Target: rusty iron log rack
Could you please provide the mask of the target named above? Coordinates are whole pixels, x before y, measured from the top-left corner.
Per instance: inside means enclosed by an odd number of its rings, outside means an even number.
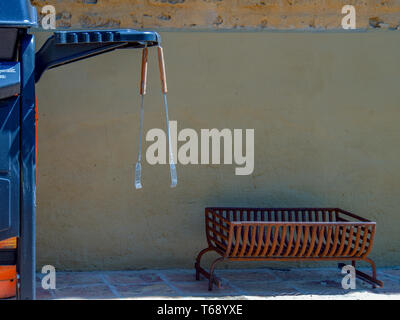
[[[224,261],[351,261],[353,266],[356,267],[356,261],[364,261],[370,264],[372,269],[372,276],[356,269],[356,276],[376,287],[383,287],[383,282],[377,279],[375,263],[368,256],[372,248],[376,227],[375,223],[354,214],[338,208],[239,208],[215,207],[205,209],[205,222],[208,247],[199,252],[195,263],[196,279],[199,280],[201,274],[209,280],[209,290],[212,290],[214,284],[221,288],[221,280],[213,274],[218,263]],[[215,252],[221,256],[212,262],[209,272],[200,266],[200,262],[203,255],[211,251]]]

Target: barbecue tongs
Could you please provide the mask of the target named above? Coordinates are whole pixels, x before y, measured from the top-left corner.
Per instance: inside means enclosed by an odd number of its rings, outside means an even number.
[[[170,170],[171,180],[171,188],[176,187],[177,183],[177,174],[172,149],[171,137],[170,132],[168,111],[167,96],[167,87],[165,67],[164,57],[162,48],[159,45],[157,48],[161,83],[161,89],[163,96],[166,119],[169,153]],[[135,185],[136,189],[142,189],[141,178],[141,157],[143,125],[144,101],[144,97],[146,93],[147,77],[148,55],[147,43],[142,54],[141,80],[140,89],[141,100],[140,115],[139,143],[138,160],[136,164],[135,173]]]

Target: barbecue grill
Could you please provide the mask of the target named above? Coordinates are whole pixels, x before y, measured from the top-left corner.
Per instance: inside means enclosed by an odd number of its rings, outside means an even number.
[[[161,38],[156,32],[143,32],[130,29],[56,31],[35,55],[35,37],[29,33],[30,28],[38,26],[36,9],[31,5],[29,0],[0,0],[0,270],[2,266],[16,266],[16,273],[15,286],[17,299],[35,299],[35,192],[37,108],[35,101],[35,84],[46,70],[118,49],[138,48],[158,46]],[[1,245],[11,239],[16,239],[16,246]]]

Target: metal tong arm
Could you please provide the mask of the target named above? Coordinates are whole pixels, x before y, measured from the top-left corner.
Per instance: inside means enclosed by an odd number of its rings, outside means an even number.
[[[142,56],[141,74],[140,91],[141,100],[140,111],[140,117],[139,138],[139,142],[138,159],[135,168],[135,189],[141,189],[142,187],[141,179],[142,171],[141,163],[142,147],[143,124],[144,102],[144,97],[146,93],[147,76],[148,58],[148,51],[147,46],[143,49]]]
[[[161,85],[161,89],[163,96],[166,118],[166,122],[168,139],[169,153],[169,158],[171,181],[171,186],[172,188],[177,186],[177,175],[176,166],[174,162],[174,157],[172,149],[172,145],[171,138],[169,122],[168,108],[167,99],[167,87],[165,67],[164,57],[163,50],[159,45],[158,48],[158,58],[160,74]]]

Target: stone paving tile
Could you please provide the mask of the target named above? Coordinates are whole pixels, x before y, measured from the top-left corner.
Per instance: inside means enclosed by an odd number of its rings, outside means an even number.
[[[36,290],[36,299],[39,300],[49,300],[54,298],[50,290],[46,290],[42,288],[43,287],[37,285]]]
[[[373,288],[372,284],[369,283],[357,277],[356,285],[356,289],[351,291],[358,291],[366,293],[368,292],[374,295],[381,294],[386,292],[391,293],[396,293],[400,294],[400,278],[398,281],[397,278],[390,275],[386,277],[386,273],[381,270],[377,270],[377,278],[384,282],[384,288]],[[359,270],[369,275],[373,274],[372,273],[370,268],[359,268]]]
[[[384,283],[384,287],[382,288],[378,288],[370,289],[369,290],[371,293],[383,295],[381,294],[395,294],[400,295],[400,283],[398,280],[394,280],[384,277],[386,278],[380,278]],[[369,286],[369,289],[372,286],[366,283],[365,282],[365,286]]]
[[[195,272],[194,270],[191,272],[184,271],[168,272],[163,272],[162,274],[168,281],[181,282],[194,281],[195,279]],[[205,280],[205,278],[201,276],[201,280]]]
[[[331,295],[341,295],[346,294],[350,291],[342,288],[341,282],[337,281],[329,280],[320,281],[314,280],[309,281],[300,281],[292,282],[292,285],[297,289],[303,294],[308,294]]]
[[[223,279],[227,280],[231,282],[238,281],[268,281],[276,281],[280,279],[272,273],[271,272],[262,270],[263,271],[241,270],[217,270],[216,275]]]
[[[162,280],[157,273],[140,272],[130,271],[123,271],[119,272],[107,272],[103,273],[105,277],[109,283],[114,285],[123,284],[143,284],[157,282],[162,282]]]
[[[145,284],[137,284],[123,285],[119,285],[113,286],[119,295],[123,298],[137,297],[140,296],[141,298],[152,297],[163,297],[178,296],[177,292],[169,287],[166,283],[149,283]]]
[[[270,269],[270,272],[281,280],[286,281],[301,281],[305,280],[310,281],[322,281],[343,279],[339,269],[323,269],[325,270],[317,269],[302,269],[289,269],[285,270],[277,269]]]
[[[100,273],[96,272],[57,272],[56,277],[56,288],[59,289],[66,287],[77,285],[104,284]]]
[[[396,278],[400,280],[400,268],[394,268],[392,269],[385,269],[381,270],[381,273],[384,275],[388,275]]]
[[[77,286],[67,287],[60,289],[56,289],[54,292],[56,299],[113,299],[117,298],[107,285],[103,285],[99,285]]]
[[[223,284],[221,288],[214,286],[212,291],[208,291],[208,281],[195,281],[191,282],[171,282],[171,285],[176,288],[179,293],[188,296],[234,296],[241,295],[241,293],[237,290],[228,284],[227,283]]]
[[[253,282],[244,281],[240,282],[235,282],[234,286],[238,288],[243,293],[247,295],[254,296],[277,296],[298,295],[301,293],[296,289],[289,283],[283,282],[273,282],[265,281]]]
[[[202,276],[200,281],[195,281],[195,272],[191,269],[182,269],[138,271],[92,272],[58,272],[56,280],[57,290],[49,291],[41,288],[41,273],[37,277],[37,299],[152,299],[162,298],[173,299],[188,298],[211,299],[218,298],[241,299],[341,299],[400,299],[400,279],[397,275],[400,268],[378,269],[378,278],[385,282],[385,287],[373,289],[371,285],[357,278],[357,290],[345,290],[341,288],[342,273],[336,268],[322,269],[268,269],[216,270],[216,275],[223,280],[221,290],[214,286],[213,292],[208,291],[208,281]],[[371,270],[367,268],[361,269],[369,275]]]

